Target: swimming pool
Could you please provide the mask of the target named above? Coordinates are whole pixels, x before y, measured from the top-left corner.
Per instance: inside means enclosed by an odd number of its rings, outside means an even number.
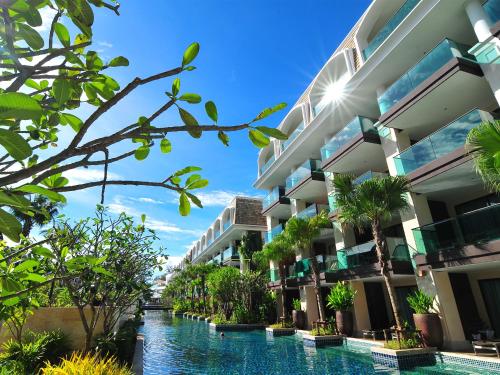
[[[360,347],[359,349],[338,347],[316,349],[304,346],[302,341],[298,335],[274,338],[267,336],[264,331],[237,332],[226,332],[224,339],[206,323],[170,316],[165,312],[146,311],[145,324],[141,329],[145,336],[144,355],[144,375],[175,374],[284,374],[288,375],[303,374],[395,374],[396,372],[374,366],[369,349]],[[439,365],[440,366],[424,367],[400,373],[405,375],[416,374],[485,374],[484,371],[465,370]]]

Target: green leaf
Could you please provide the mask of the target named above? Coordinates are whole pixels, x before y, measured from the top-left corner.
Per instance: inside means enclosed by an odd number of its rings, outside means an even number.
[[[93,271],[97,273],[105,275],[110,277],[114,277],[113,273],[100,266],[95,266],[97,267],[93,267],[92,270]]]
[[[32,150],[28,142],[20,135],[12,131],[0,128],[0,143],[11,156],[17,161],[21,161],[27,158],[32,155]]]
[[[185,110],[181,108],[178,108],[180,116],[185,125],[189,127],[188,132],[193,138],[200,138],[202,134],[202,132],[201,131],[194,128],[195,127],[199,126],[199,125],[196,119],[190,113]]]
[[[43,195],[47,197],[51,200],[53,201],[65,203],[66,199],[63,195],[45,188],[37,185],[28,184],[19,187],[14,190],[29,193]]]
[[[63,187],[69,183],[69,180],[61,175],[61,173],[59,173],[48,177],[42,180],[41,183],[51,189]]]
[[[201,179],[201,175],[197,174],[194,174],[190,176],[189,177],[186,181],[186,183],[185,185],[187,186],[191,184],[196,181]]]
[[[200,95],[193,93],[185,93],[179,97],[179,100],[188,102],[188,103],[192,104],[196,104],[201,102],[201,100],[202,100]]]
[[[10,277],[3,277],[1,278],[0,279],[0,283],[3,290],[9,292],[16,292],[21,290],[22,289],[22,285],[17,281]]]
[[[214,102],[212,101],[207,101],[205,104],[205,108],[206,112],[210,119],[212,119],[216,124],[218,120],[218,115],[217,108]]]
[[[144,145],[142,146],[141,146],[137,149],[136,149],[134,154],[136,159],[138,160],[142,160],[146,159],[149,154],[150,150],[150,147],[145,145]]]
[[[218,132],[218,137],[221,142],[226,146],[229,146],[229,137],[225,132],[221,131]]]
[[[172,94],[174,97],[179,93],[180,87],[180,80],[179,78],[175,78],[172,84]]]
[[[190,63],[195,59],[199,52],[199,47],[200,49],[199,43],[195,42],[188,46],[183,55],[182,66],[183,67],[184,67]]]
[[[270,144],[270,140],[263,133],[257,130],[253,129],[249,131],[249,137],[253,144],[258,147],[263,148]]]
[[[59,107],[63,106],[67,102],[71,96],[72,92],[72,87],[71,82],[67,79],[64,78],[54,79],[52,90],[53,94]]]
[[[268,136],[271,137],[281,140],[287,140],[288,136],[277,129],[264,126],[257,126],[256,129]]]
[[[119,56],[114,58],[107,64],[111,67],[128,66],[129,66],[129,60],[126,58],[122,56]]]
[[[69,249],[66,245],[65,248],[64,246],[61,252],[61,258],[64,259],[65,259],[69,251]]]
[[[95,51],[88,51],[86,55],[86,65],[87,69],[97,71],[101,70],[103,68],[104,64],[102,60]]]
[[[160,144],[160,148],[162,153],[170,153],[172,149],[172,147],[171,142],[167,139],[165,138],[161,140]]]
[[[202,168],[195,166],[188,166],[174,173],[174,176],[181,176],[191,172],[198,171],[202,170]]]
[[[42,113],[42,108],[36,100],[25,94],[21,93],[9,93],[0,93],[0,119],[9,119],[13,118],[17,120],[22,120],[35,119],[39,118]]]
[[[146,215],[144,214],[142,214],[141,217],[141,222],[144,223],[146,219]]]
[[[69,47],[70,45],[70,35],[68,30],[64,25],[60,23],[56,23],[54,27],[54,30],[58,38],[64,47]]]
[[[6,306],[6,307],[10,307],[15,305],[19,303],[20,302],[20,298],[18,297],[14,297],[12,298],[7,299],[3,301],[2,300],[2,304]]]
[[[66,2],[69,15],[71,19],[75,24],[85,35],[90,37],[92,33],[90,26],[92,26],[94,19],[94,15],[92,10],[86,0],[73,0]]]
[[[188,192],[186,192],[186,194],[190,199],[192,203],[194,203],[197,207],[202,208],[204,207],[199,199],[199,198],[192,194]]]
[[[191,207],[190,206],[190,202],[185,192],[183,192],[180,194],[179,203],[179,214],[180,212],[181,216],[185,216],[189,215]]]
[[[28,270],[32,271],[34,267],[38,266],[39,264],[39,262],[33,259],[27,259],[16,266],[13,271],[16,272],[23,272],[27,270]]]
[[[34,273],[28,273],[27,275],[22,278],[22,279],[39,283],[45,282],[47,280],[44,276]]]
[[[205,187],[209,184],[208,180],[204,179],[201,179],[194,182],[188,186],[186,188],[191,190],[196,189],[204,188]]]
[[[62,125],[66,125],[69,124],[75,132],[79,132],[83,123],[81,119],[74,115],[69,113],[60,113],[60,120]]]
[[[280,110],[286,107],[286,103],[281,103],[277,105],[276,106],[267,108],[265,109],[256,116],[252,121],[252,122],[259,121]]]
[[[31,207],[31,202],[22,196],[18,195],[10,194],[8,192],[0,190],[0,205],[5,205],[22,209],[27,209]]]
[[[40,90],[41,88],[39,84],[35,81],[31,79],[27,79],[25,82],[25,85],[36,90]]]
[[[43,256],[41,257],[47,258],[54,259],[55,257],[51,250],[47,248],[40,246],[33,248],[32,251],[33,254]]]
[[[37,31],[28,25],[21,23],[17,23],[18,31],[19,36],[26,41],[26,42],[33,50],[37,50],[41,49],[44,45],[44,40]]]
[[[20,238],[19,236],[21,232],[22,228],[21,224],[12,214],[8,213],[2,209],[0,209],[0,232],[6,235],[10,239],[15,242],[19,242]]]

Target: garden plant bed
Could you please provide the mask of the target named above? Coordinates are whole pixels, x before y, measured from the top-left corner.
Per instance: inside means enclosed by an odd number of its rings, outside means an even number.
[[[273,336],[288,336],[293,335],[296,333],[296,329],[294,328],[280,328],[266,327],[266,334]]]
[[[343,345],[344,340],[344,336],[340,335],[325,335],[317,336],[309,334],[303,334],[304,345],[314,347],[334,346],[338,346]]]
[[[436,361],[435,354],[437,349],[433,348],[424,348],[402,349],[396,350],[379,347],[372,347],[371,350],[373,359],[375,363],[391,368],[394,368],[400,370],[407,370],[417,366],[435,365]]]
[[[246,324],[222,324],[210,323],[210,327],[213,328],[217,331],[241,331],[258,330],[262,330],[266,328],[266,326],[264,323]]]

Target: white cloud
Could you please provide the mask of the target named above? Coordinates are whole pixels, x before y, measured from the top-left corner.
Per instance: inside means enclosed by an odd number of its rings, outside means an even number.
[[[106,41],[99,41],[96,43],[100,46],[107,48],[112,48],[113,46],[113,44]]]
[[[69,179],[71,184],[80,184],[95,181],[99,181],[103,179],[104,173],[102,169],[97,169],[87,168],[89,169],[81,168],[74,169],[63,173],[63,175]],[[108,180],[113,180],[122,178],[121,176],[115,173],[108,171]]]
[[[54,17],[57,12],[56,10],[49,7],[44,7],[39,11],[41,16],[42,21],[42,25],[34,28],[39,32],[48,32],[50,29],[52,21]]]
[[[147,197],[143,197],[135,198],[130,197],[129,199],[140,202],[144,203],[157,204],[163,204],[164,202],[162,201]]]

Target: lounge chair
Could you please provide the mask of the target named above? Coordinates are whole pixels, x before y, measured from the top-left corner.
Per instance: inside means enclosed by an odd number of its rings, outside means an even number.
[[[483,340],[479,341],[472,341],[472,343],[475,355],[478,355],[477,350],[487,350],[496,352],[498,358],[500,358],[500,341],[492,341]]]

